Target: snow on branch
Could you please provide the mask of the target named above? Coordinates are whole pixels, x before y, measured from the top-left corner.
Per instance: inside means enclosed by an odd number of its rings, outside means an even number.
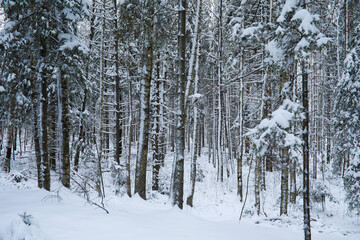
[[[260,155],[264,154],[269,144],[269,139],[275,139],[278,143],[284,147],[289,147],[301,144],[301,139],[297,136],[289,131],[292,122],[296,120],[295,116],[300,109],[300,105],[288,99],[285,99],[282,105],[276,110],[272,114],[271,118],[266,118],[261,121],[255,128],[249,130],[246,135],[250,137],[258,150],[260,150]]]
[[[314,34],[319,32],[318,28],[313,24],[314,22],[319,20],[319,17],[320,16],[311,14],[308,10],[304,9],[299,9],[292,18],[291,21],[300,20],[301,20],[300,26],[298,28],[299,31],[307,35],[310,34]]]
[[[70,50],[74,50],[76,48],[77,48],[85,54],[89,53],[88,52],[88,49],[86,45],[77,37],[72,34],[64,33],[60,34],[59,35],[59,40],[64,42],[63,45],[59,46],[61,47],[58,49],[62,51],[66,49]]]

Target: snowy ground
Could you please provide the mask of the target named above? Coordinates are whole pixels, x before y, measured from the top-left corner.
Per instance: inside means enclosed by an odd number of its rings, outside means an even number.
[[[16,184],[8,175],[0,172],[0,240],[16,240],[20,239],[33,240],[42,240],[117,239],[145,240],[156,239],[172,240],[181,239],[185,240],[192,239],[197,240],[226,239],[262,240],[266,239],[291,240],[303,239],[301,207],[301,200],[298,206],[292,206],[289,210],[289,216],[283,217],[278,217],[278,183],[279,177],[275,174],[268,176],[268,189],[262,199],[265,214],[259,217],[252,214],[252,195],[250,194],[243,219],[239,222],[239,215],[242,205],[236,196],[233,177],[220,184],[216,184],[215,171],[207,161],[207,156],[199,159],[200,167],[206,176],[201,182],[197,182],[194,204],[194,208],[185,207],[182,211],[170,205],[167,197],[160,194],[150,193],[150,201],[144,201],[136,196],[132,198],[114,196],[109,189],[105,202],[105,206],[109,213],[93,205],[88,204],[85,199],[53,182],[52,192],[36,189],[36,181],[29,179]],[[338,201],[328,202],[326,211],[321,211],[320,207],[314,206],[312,210],[312,235],[314,240],[339,240],[343,239],[360,240],[360,220],[347,216],[341,187],[331,185],[332,193]],[[172,166],[170,161],[165,168]],[[249,188],[251,194],[252,188],[250,183]]]

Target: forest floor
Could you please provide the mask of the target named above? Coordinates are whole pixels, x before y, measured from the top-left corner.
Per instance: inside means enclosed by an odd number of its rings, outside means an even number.
[[[303,240],[301,205],[301,196],[298,200],[298,205],[290,205],[288,216],[279,216],[279,184],[280,178],[278,173],[267,174],[267,188],[262,197],[262,212],[261,216],[254,215],[253,202],[253,196],[252,173],[249,179],[249,194],[242,220],[238,222],[242,204],[236,194],[235,176],[231,176],[219,184],[216,179],[216,170],[208,162],[208,157],[204,155],[199,160],[199,168],[202,176],[197,183],[194,201],[194,208],[185,206],[183,211],[171,206],[168,196],[153,192],[148,193],[150,200],[144,201],[136,195],[131,198],[115,195],[111,182],[110,173],[105,178],[107,196],[104,201],[104,205],[109,214],[102,209],[87,202],[78,192],[61,187],[57,180],[58,176],[54,173],[51,193],[37,188],[35,179],[28,178],[17,183],[13,177],[24,175],[14,171],[11,176],[0,171],[0,240],[16,240],[20,239],[33,240],[81,240],[120,239],[143,240],[154,239],[175,240],[179,239],[186,240],[238,239],[251,240]],[[330,179],[328,183],[331,191],[331,200],[327,201],[325,210],[318,204],[312,204],[312,240],[360,240],[360,218],[349,215],[346,209],[342,187],[338,180]],[[169,155],[162,174],[163,181],[169,181],[169,169],[173,164]],[[100,200],[96,196],[91,199],[100,204]],[[244,168],[244,174],[246,179],[248,169]],[[184,179],[189,179],[187,174]]]

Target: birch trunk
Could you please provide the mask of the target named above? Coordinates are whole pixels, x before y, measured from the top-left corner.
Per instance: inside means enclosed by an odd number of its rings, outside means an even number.
[[[193,98],[192,102],[194,109],[194,114],[193,119],[194,117],[193,133],[192,140],[193,138],[191,157],[192,155],[190,178],[190,190],[186,201],[189,206],[193,207],[193,200],[195,189],[196,177],[197,155],[197,149],[199,144],[199,140],[198,119],[198,110],[196,104],[197,99]],[[193,43],[195,48],[194,56],[195,62],[195,69],[194,74],[189,75],[189,78],[194,78],[194,94],[198,94],[199,69],[199,51],[200,45],[199,47],[200,22],[201,8],[202,0],[197,0],[196,18],[195,29],[194,28],[195,34]]]

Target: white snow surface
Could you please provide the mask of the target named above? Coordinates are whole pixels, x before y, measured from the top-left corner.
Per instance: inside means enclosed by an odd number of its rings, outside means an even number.
[[[184,211],[172,206],[167,196],[152,192],[147,193],[149,200],[145,201],[136,195],[132,198],[116,196],[111,189],[110,175],[105,175],[105,186],[108,195],[105,201],[105,207],[110,214],[89,203],[75,192],[62,187],[57,181],[58,177],[53,173],[52,191],[48,192],[37,188],[35,180],[30,179],[18,183],[14,182],[10,176],[0,171],[0,240],[16,240],[20,239],[33,240],[97,240],[101,239],[162,240],[237,240],[241,239],[248,240],[303,240],[302,219],[302,199],[298,199],[297,205],[289,205],[289,216],[279,216],[280,177],[277,172],[267,174],[267,191],[262,192],[262,200],[263,208],[261,217],[254,214],[253,201],[253,170],[250,176],[249,189],[249,195],[242,220],[238,220],[242,205],[236,194],[236,174],[232,175],[221,183],[216,180],[216,170],[208,161],[205,147],[202,156],[198,159],[199,167],[204,175],[202,181],[196,183],[196,187],[194,199],[194,208],[185,206]],[[360,240],[360,220],[346,215],[343,186],[335,181],[325,181],[336,201],[328,201],[324,213],[316,204],[312,204],[312,236],[314,240]],[[173,160],[173,154],[168,154],[160,175],[170,174]],[[186,158],[184,197],[189,189],[189,154]],[[25,212],[29,217],[31,225],[25,224],[22,216]],[[248,167],[244,166],[244,175],[248,174]],[[99,203],[99,199],[93,196],[92,200]],[[20,158],[17,163],[22,163]]]

